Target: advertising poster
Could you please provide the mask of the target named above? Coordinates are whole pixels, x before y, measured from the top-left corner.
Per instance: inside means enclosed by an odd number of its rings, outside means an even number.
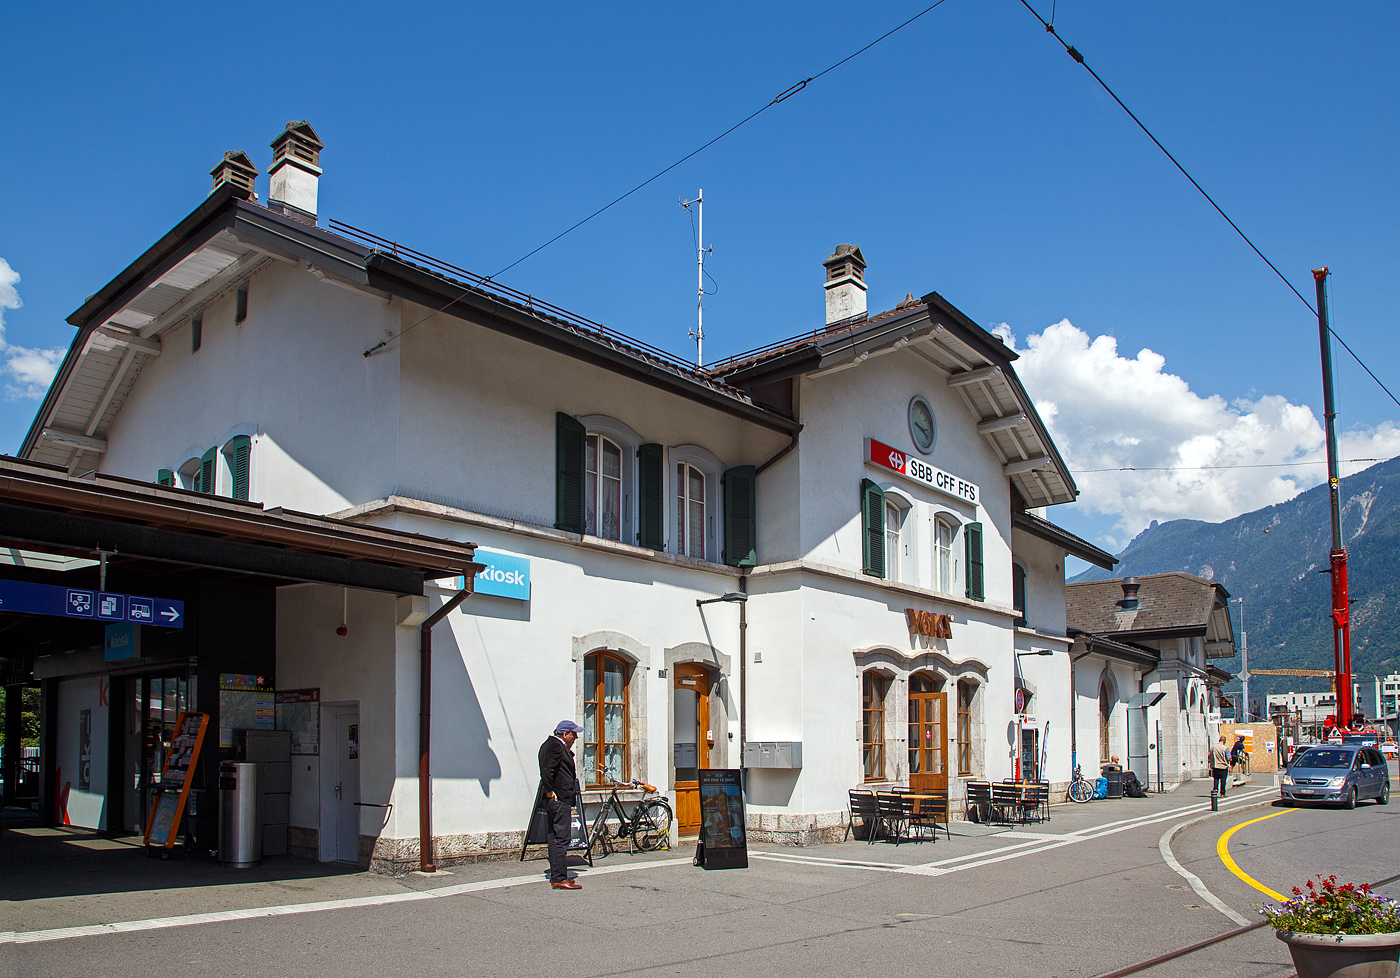
[[[699,862],[707,869],[747,868],[747,845],[741,771],[737,769],[702,769],[698,772],[701,815],[701,826]]]
[[[319,751],[319,689],[299,689],[295,690],[281,690],[276,693],[276,729],[290,731],[291,751],[292,755],[317,755]]]

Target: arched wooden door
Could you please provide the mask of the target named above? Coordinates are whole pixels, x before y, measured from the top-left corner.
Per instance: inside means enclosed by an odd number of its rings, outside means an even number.
[[[701,825],[699,797],[698,770],[710,768],[711,729],[709,711],[711,673],[705,667],[693,664],[677,664],[673,670],[673,725],[672,738],[675,776],[677,834],[682,837],[698,835]]]
[[[908,738],[910,786],[915,792],[947,792],[948,786],[949,730],[947,720],[947,693],[937,689],[934,679],[926,674],[916,673],[909,680],[908,721]]]

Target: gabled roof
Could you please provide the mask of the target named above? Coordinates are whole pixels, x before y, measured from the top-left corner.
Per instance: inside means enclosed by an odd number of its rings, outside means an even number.
[[[1125,606],[1122,584],[1125,578],[1066,584],[1067,623],[1070,627],[1089,633],[1141,639],[1151,636],[1206,636],[1215,616],[1216,631],[1232,637],[1228,615],[1229,594],[1222,585],[1184,572],[1139,576],[1136,607]]]
[[[895,310],[839,323],[722,361],[707,368],[707,373],[727,383],[750,390],[796,376],[853,366],[873,356],[899,349],[906,349],[943,373],[948,384],[959,391],[986,440],[1027,505],[1033,507],[1072,502],[1079,493],[1072,476],[1011,364],[1018,356],[997,337],[983,329],[935,291],[915,303],[902,303]]]
[[[755,403],[748,394],[671,355],[530,296],[349,226],[339,225],[335,231],[305,224],[250,201],[248,191],[226,183],[67,318],[78,331],[18,453],[22,457],[80,472],[98,468],[107,433],[145,363],[162,353],[161,338],[271,262],[303,263],[311,272],[414,301],[585,361],[788,435],[802,426],[784,413]]]

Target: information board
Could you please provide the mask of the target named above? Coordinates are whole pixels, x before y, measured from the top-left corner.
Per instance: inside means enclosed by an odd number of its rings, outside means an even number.
[[[278,690],[275,695],[276,730],[290,731],[291,736],[291,754],[296,755],[317,755],[319,751],[319,689]]]
[[[144,845],[167,849],[172,847],[178,835],[178,827],[186,805],[199,754],[209,721],[208,714],[196,712],[183,712],[177,718],[174,737],[161,772],[161,792],[149,818],[144,841]]]
[[[696,863],[706,869],[748,868],[746,826],[742,786],[742,772],[737,769],[700,769],[698,773],[701,816],[701,828]]]
[[[571,811],[571,835],[567,848],[567,852],[582,852],[585,859],[591,867],[593,863],[588,827],[585,818],[583,794],[580,782],[575,780],[575,804]],[[546,811],[542,808],[533,811],[522,846],[520,861],[525,861],[527,848],[532,845],[543,846],[548,844],[548,817]]]
[[[265,677],[251,674],[220,674],[219,709],[219,747],[230,748],[234,746],[233,730],[276,730],[275,693]]]

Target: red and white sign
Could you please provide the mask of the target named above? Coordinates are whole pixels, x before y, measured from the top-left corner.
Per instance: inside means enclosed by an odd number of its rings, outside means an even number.
[[[978,504],[979,494],[978,486],[923,462],[919,459],[872,438],[866,438],[866,461],[894,472],[912,481],[974,505]]]

